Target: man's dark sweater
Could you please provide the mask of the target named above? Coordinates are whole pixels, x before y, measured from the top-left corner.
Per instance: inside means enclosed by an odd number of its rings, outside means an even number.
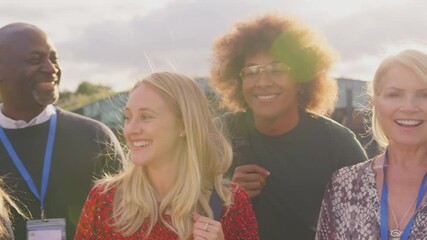
[[[272,174],[266,178],[266,184],[258,197],[251,198],[259,226],[260,238],[264,240],[277,239],[287,239],[310,240],[314,239],[316,226],[324,191],[332,173],[339,168],[366,160],[366,155],[363,149],[351,131],[330,119],[300,110],[300,119],[297,126],[287,133],[277,136],[267,136],[259,132],[255,128],[251,111],[226,115],[224,120],[227,124],[232,142],[234,155],[233,165],[230,170],[230,174],[233,173],[235,167],[248,164],[256,164],[268,170]]]
[[[67,239],[73,239],[76,226],[83,204],[95,178],[101,176],[102,171],[111,171],[119,166],[118,160],[124,157],[118,141],[110,129],[103,124],[94,120],[63,110],[57,109],[58,118],[49,181],[45,200],[46,218],[65,218],[67,226]],[[6,134],[22,162],[27,169],[40,192],[40,186],[44,157],[50,121],[48,121],[37,125],[20,129],[4,129]],[[40,203],[30,190],[18,171],[2,144],[0,144],[0,174],[4,179],[6,185],[18,201],[29,210],[33,219],[40,219]],[[26,239],[26,221],[14,212],[13,223],[15,238],[21,240]]]

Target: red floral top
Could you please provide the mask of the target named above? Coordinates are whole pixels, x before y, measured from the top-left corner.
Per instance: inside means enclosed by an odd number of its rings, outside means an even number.
[[[92,189],[86,201],[81,214],[76,231],[75,240],[88,239],[95,239],[136,240],[143,239],[145,232],[149,226],[149,222],[144,223],[139,230],[130,236],[124,237],[108,224],[112,211],[115,189],[102,193],[103,188],[99,186]],[[241,239],[259,239],[258,232],[258,227],[252,207],[251,203],[243,189],[234,184],[231,184],[234,202],[231,206],[223,208],[221,220],[224,235],[226,240]],[[164,239],[178,239],[177,235],[159,221],[155,225],[147,239],[153,240]],[[170,216],[164,215],[166,221],[170,222]]]

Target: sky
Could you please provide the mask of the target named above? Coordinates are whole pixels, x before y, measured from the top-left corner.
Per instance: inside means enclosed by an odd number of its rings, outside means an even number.
[[[211,62],[212,46],[216,38],[227,32],[237,22],[269,12],[275,12],[295,17],[322,33],[332,47],[336,49],[340,56],[340,61],[334,67],[333,76],[370,81],[384,51],[391,45],[412,41],[427,43],[427,13],[427,1],[423,0],[262,0],[75,0],[71,1],[57,0],[1,0],[0,5],[0,27],[13,22],[27,22],[38,26],[46,32],[57,49],[62,70],[61,90],[75,91],[78,85],[83,81],[110,86],[117,91],[128,90],[140,79],[154,71],[177,71],[192,77],[208,77]]]

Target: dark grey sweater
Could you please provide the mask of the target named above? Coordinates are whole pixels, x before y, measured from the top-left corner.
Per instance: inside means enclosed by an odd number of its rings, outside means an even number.
[[[110,129],[103,124],[93,120],[58,108],[58,120],[53,152],[51,169],[45,202],[46,214],[48,218],[65,218],[67,223],[67,239],[73,239],[76,226],[83,205],[87,195],[93,183],[94,177],[99,177],[103,170],[111,171],[119,166],[117,160],[124,157],[118,141]],[[49,126],[49,121],[41,124],[21,129],[5,129],[6,134],[33,179],[37,188],[40,189],[41,176]],[[0,175],[13,194],[22,204],[26,206],[34,219],[40,219],[40,203],[30,190],[18,171],[2,144],[0,144]],[[16,239],[26,239],[26,221],[20,216],[12,211],[14,219],[13,226]]]
[[[325,188],[333,172],[342,167],[358,163],[367,159],[365,152],[351,131],[328,118],[300,110],[300,118],[296,127],[287,133],[277,136],[266,136],[256,130],[254,124],[251,111],[226,115],[224,119],[228,127],[233,146],[234,158],[230,173],[233,173],[235,167],[247,164],[256,164],[270,171],[271,175],[267,177],[266,183],[260,195],[251,199],[256,214],[261,239],[288,239],[309,240],[314,239],[318,215]]]

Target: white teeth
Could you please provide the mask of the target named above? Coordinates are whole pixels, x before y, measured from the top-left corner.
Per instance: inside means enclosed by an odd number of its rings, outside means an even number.
[[[397,123],[401,125],[410,126],[416,126],[422,123],[422,121],[420,120],[396,120]]]
[[[37,85],[43,88],[50,88],[54,87],[55,83],[56,82],[41,82],[37,83]]]
[[[257,95],[259,96],[255,96],[259,99],[265,100],[274,98],[276,95],[261,96]]]
[[[52,86],[56,83],[52,81],[53,82],[42,82],[38,83],[41,85],[48,86]]]
[[[144,147],[148,145],[149,143],[149,141],[145,141],[147,140],[143,141],[138,141],[132,142],[132,145],[135,147]]]

